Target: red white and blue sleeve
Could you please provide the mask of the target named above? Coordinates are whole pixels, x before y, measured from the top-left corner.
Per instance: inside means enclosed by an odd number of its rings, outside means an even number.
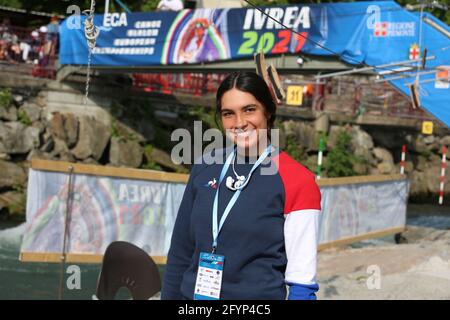
[[[319,188],[315,181],[315,176],[307,169],[296,162],[283,152],[280,156],[278,169],[285,189],[285,205],[284,209],[285,217],[284,233],[287,258],[287,267],[285,273],[285,280],[289,288],[288,300],[316,300],[316,293],[319,289],[316,278],[317,260],[317,249],[319,238],[319,226],[321,210],[321,196]]]

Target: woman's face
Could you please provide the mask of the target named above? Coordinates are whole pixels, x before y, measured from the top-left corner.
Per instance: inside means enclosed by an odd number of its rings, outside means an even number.
[[[261,137],[267,137],[268,121],[265,112],[265,108],[252,94],[233,88],[223,94],[221,102],[221,116],[222,124],[227,134],[234,142],[240,148],[247,150],[251,147],[257,147]]]

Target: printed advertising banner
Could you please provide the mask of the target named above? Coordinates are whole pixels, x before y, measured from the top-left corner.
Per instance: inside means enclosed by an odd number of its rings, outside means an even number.
[[[26,228],[21,249],[21,254],[57,254],[58,261],[63,248],[66,217],[66,208],[69,208],[66,253],[78,255],[102,255],[111,242],[120,240],[130,242],[142,248],[152,256],[163,257],[168,253],[173,228],[185,187],[185,183],[163,182],[81,174],[73,174],[71,186],[72,199],[67,207],[67,197],[69,178],[69,173],[30,169],[29,173]],[[408,180],[402,179],[373,183],[349,184],[321,187],[323,212],[321,222],[320,245],[373,233],[405,228],[408,189]]]
[[[177,12],[115,13],[95,16],[94,23],[101,30],[90,62],[95,66],[124,67],[145,67],[160,65],[203,63],[242,59],[252,59],[254,54],[262,50],[266,56],[303,53],[313,55],[334,56],[352,65],[365,66],[379,66],[421,58],[426,48],[428,57],[434,57],[426,61],[426,70],[440,68],[441,72],[428,72],[419,77],[421,83],[418,89],[421,106],[450,127],[450,88],[448,79],[450,67],[450,27],[430,14],[424,13],[422,21],[418,12],[409,12],[393,1],[369,1],[363,2],[291,5],[260,8],[263,12],[255,8],[211,9],[184,10]],[[86,65],[88,60],[88,49],[83,27],[84,16],[72,14],[61,24],[60,62],[64,65]],[[410,96],[409,85],[416,81],[415,77],[411,76],[389,82],[405,95]],[[374,69],[380,74],[399,67]],[[418,70],[420,62],[408,64]]]

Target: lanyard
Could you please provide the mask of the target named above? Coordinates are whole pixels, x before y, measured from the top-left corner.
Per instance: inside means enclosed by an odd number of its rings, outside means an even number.
[[[218,186],[216,192],[213,205],[213,219],[212,223],[213,243],[213,248],[212,252],[214,253],[217,246],[217,239],[221,229],[227,217],[238,198],[243,189],[248,183],[250,179],[252,174],[257,168],[265,159],[269,154],[272,147],[273,146],[269,145],[260,156],[255,163],[252,168],[245,182],[234,194],[227,205],[220,221],[220,223],[218,226],[218,198],[220,186],[227,171],[236,154],[236,150],[233,151],[228,157],[222,169],[220,177],[218,182]]]

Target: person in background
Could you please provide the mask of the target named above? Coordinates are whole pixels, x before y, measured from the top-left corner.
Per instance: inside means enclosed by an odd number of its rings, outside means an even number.
[[[180,0],[161,0],[158,4],[156,11],[179,11],[183,9],[184,7],[183,2]]]
[[[54,48],[48,50],[49,52],[53,49],[57,55],[58,44],[57,46],[57,44],[59,40],[59,24],[58,17],[54,15],[51,19],[50,23],[46,26],[47,28],[47,43],[49,43],[51,47],[53,47]]]

